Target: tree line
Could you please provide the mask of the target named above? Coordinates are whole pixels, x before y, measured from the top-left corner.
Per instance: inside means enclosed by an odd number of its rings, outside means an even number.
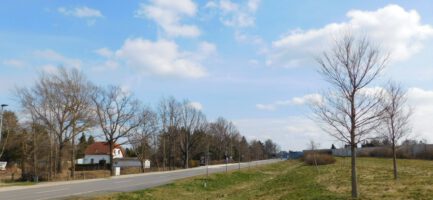
[[[222,117],[217,118],[214,122],[208,122],[204,113],[195,107],[187,100],[180,101],[172,97],[162,98],[156,106],[152,107],[145,105],[130,92],[122,90],[120,86],[97,86],[91,82],[79,70],[60,67],[56,73],[41,73],[34,85],[15,89],[14,95],[21,108],[20,113],[20,121],[14,112],[8,111],[4,112],[4,125],[1,142],[3,149],[0,158],[11,163],[17,163],[22,171],[23,180],[36,175],[48,179],[70,172],[69,176],[75,178],[75,160],[83,156],[85,148],[99,138],[108,143],[111,153],[115,144],[123,144],[128,147],[130,153],[143,163],[145,159],[151,160],[153,166],[165,170],[169,170],[181,167],[189,168],[191,164],[207,155],[213,162],[221,162],[226,159],[244,162],[275,157],[277,152],[277,145],[270,139],[263,142],[258,140],[247,141],[232,122]],[[111,154],[109,163],[113,163],[113,155]],[[113,167],[110,174],[113,175]]]

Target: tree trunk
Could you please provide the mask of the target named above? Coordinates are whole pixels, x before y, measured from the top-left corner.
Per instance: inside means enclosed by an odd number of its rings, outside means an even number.
[[[394,179],[397,180],[398,178],[397,170],[396,155],[395,142],[392,143],[393,160],[393,167]]]
[[[109,141],[109,145],[110,153],[109,151],[110,171],[110,175],[113,176],[114,176],[114,170],[113,155],[113,145],[114,145],[112,141]]]
[[[164,134],[162,135],[163,139],[163,171],[165,171],[166,167],[166,147],[165,138]]]
[[[76,155],[74,154],[76,154],[75,147],[75,135],[73,132],[72,138],[72,142],[71,140],[72,146],[71,162],[71,178],[74,179],[75,179],[75,159]]]
[[[351,147],[351,173],[352,191],[352,198],[358,198],[357,178],[356,165],[356,144],[352,144]]]
[[[49,180],[52,180],[53,174],[53,146],[51,138],[49,138],[50,151],[49,160]]]
[[[27,172],[26,167],[26,163],[27,147],[25,139],[22,144],[22,150],[23,156],[21,160],[21,179],[23,180],[27,180],[27,176],[26,178]]]
[[[37,148],[36,133],[34,129],[33,131],[33,138],[32,136],[33,142],[32,141],[33,149],[33,175],[37,176],[35,175],[39,174],[37,172]]]
[[[141,168],[141,172],[144,173],[145,168],[144,167],[144,160],[142,159],[140,159]]]
[[[58,153],[57,162],[57,173],[60,174],[62,173],[63,169],[63,160],[62,162],[63,157],[63,153],[64,145],[63,141],[59,143]]]
[[[186,143],[185,150],[186,151],[185,154],[185,167],[186,169],[189,168],[189,143],[190,135],[191,134],[187,133]]]

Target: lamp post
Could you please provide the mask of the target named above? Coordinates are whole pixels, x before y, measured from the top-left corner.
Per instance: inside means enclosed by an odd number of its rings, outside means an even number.
[[[6,104],[1,104],[1,110],[0,117],[1,115],[0,122],[0,142],[2,138],[2,131],[3,117],[4,107],[9,106]]]

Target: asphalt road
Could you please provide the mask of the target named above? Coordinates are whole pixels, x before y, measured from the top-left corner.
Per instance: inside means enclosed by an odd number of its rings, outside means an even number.
[[[34,200],[57,199],[62,199],[74,196],[93,195],[110,193],[115,192],[125,192],[139,190],[166,184],[179,179],[206,174],[206,167],[198,167],[189,169],[161,172],[156,172],[141,174],[127,175],[101,179],[86,180],[43,183],[32,186],[16,186],[0,188],[0,200]],[[248,163],[241,163],[241,168],[256,167],[254,166],[273,163],[280,161],[281,160],[264,160],[262,161],[256,161]],[[208,168],[209,173],[225,172],[226,168],[226,165],[213,165]],[[229,164],[227,166],[228,170],[235,170],[239,168],[239,164]]]

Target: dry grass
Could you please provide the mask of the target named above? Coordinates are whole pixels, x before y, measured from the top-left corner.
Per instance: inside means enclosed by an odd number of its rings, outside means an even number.
[[[419,160],[398,160],[399,180],[393,180],[392,167],[392,159],[372,158],[359,158],[358,162],[359,186],[361,199],[432,199],[433,189],[433,161]],[[350,158],[340,158],[335,165],[327,167],[322,171],[326,172],[319,175],[317,179],[319,184],[327,185],[327,189],[333,192],[343,194],[350,194]]]
[[[151,189],[128,193],[112,194],[98,197],[82,198],[78,199],[92,199],[101,200],[110,199],[115,200],[140,199],[189,199],[193,200],[212,199],[316,199],[350,199],[350,158],[337,158],[337,162],[329,165],[309,166],[297,161],[287,161],[265,166],[224,174],[217,174],[211,175],[207,187],[203,187],[204,177],[196,177],[178,181],[174,183]],[[400,180],[394,180],[392,174],[392,160],[377,158],[358,158],[358,170],[360,190],[360,199],[433,199],[433,161],[419,160],[398,160]]]
[[[336,160],[332,155],[326,154],[316,154],[313,153],[305,155],[303,159],[304,163],[305,163],[309,165],[323,165],[332,164],[336,162]]]

